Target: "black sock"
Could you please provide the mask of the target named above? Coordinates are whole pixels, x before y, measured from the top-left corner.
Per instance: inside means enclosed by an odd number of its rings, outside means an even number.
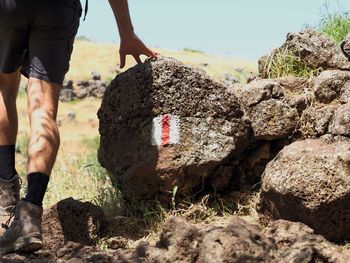
[[[15,145],[7,145],[5,146],[0,146],[0,179],[7,180],[11,180],[17,172],[16,173],[15,166]]]
[[[42,204],[47,187],[49,180],[49,176],[42,173],[36,172],[35,173],[31,173],[27,175],[28,183],[27,193],[25,198],[24,199],[24,200],[36,205],[41,206],[42,206]]]

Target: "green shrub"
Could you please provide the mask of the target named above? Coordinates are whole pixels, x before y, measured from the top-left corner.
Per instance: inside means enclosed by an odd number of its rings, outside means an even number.
[[[268,57],[265,63],[266,70],[268,78],[276,78],[290,76],[303,77],[310,78],[319,74],[320,70],[314,70],[309,67],[300,57],[293,54],[290,50],[286,49],[281,50],[277,49]]]
[[[324,5],[324,10],[325,10],[320,23],[319,27],[319,31],[323,33],[329,37],[338,44],[343,41],[346,36],[350,33],[350,18],[346,11],[341,11],[331,12],[327,3],[326,1]]]

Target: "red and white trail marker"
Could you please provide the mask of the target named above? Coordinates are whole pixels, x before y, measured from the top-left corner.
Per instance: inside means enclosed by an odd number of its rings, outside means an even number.
[[[180,141],[180,121],[178,116],[169,114],[165,114],[154,118],[153,121],[153,133],[152,144],[155,145],[162,146],[174,144],[178,144]]]

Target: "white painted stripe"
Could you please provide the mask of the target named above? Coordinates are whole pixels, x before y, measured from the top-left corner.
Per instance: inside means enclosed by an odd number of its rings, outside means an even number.
[[[162,116],[158,116],[153,119],[152,128],[152,133],[151,144],[159,146],[162,145],[162,135],[163,129],[162,125],[163,125],[162,121],[165,115],[160,115]],[[169,115],[170,117],[170,129],[169,136],[170,134],[169,143],[172,144],[176,144],[180,143],[180,119],[178,116],[174,115]]]
[[[152,136],[153,134],[151,141],[152,139],[152,145],[156,145],[160,146],[162,143],[162,116],[158,116],[153,119],[153,124],[152,131],[153,129]]]
[[[180,141],[180,119],[179,117],[175,115],[171,115],[170,120],[170,144],[178,144]]]

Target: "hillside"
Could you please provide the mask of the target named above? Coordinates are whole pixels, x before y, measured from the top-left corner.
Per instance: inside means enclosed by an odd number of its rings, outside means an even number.
[[[111,44],[104,44],[85,41],[77,40],[75,44],[71,62],[71,67],[69,73],[67,74],[67,78],[72,80],[85,79],[89,78],[92,71],[97,71],[102,74],[102,79],[109,80],[115,76],[115,70],[119,61],[119,57],[118,46]],[[219,78],[226,73],[235,74],[236,69],[242,69],[248,72],[257,72],[257,64],[253,61],[248,61],[227,57],[213,56],[198,52],[180,51],[174,51],[159,49],[154,50],[163,56],[172,57],[187,64],[200,67],[206,70],[209,75],[215,78]],[[124,71],[135,64],[135,63],[132,57],[128,57],[126,67],[121,71]]]

